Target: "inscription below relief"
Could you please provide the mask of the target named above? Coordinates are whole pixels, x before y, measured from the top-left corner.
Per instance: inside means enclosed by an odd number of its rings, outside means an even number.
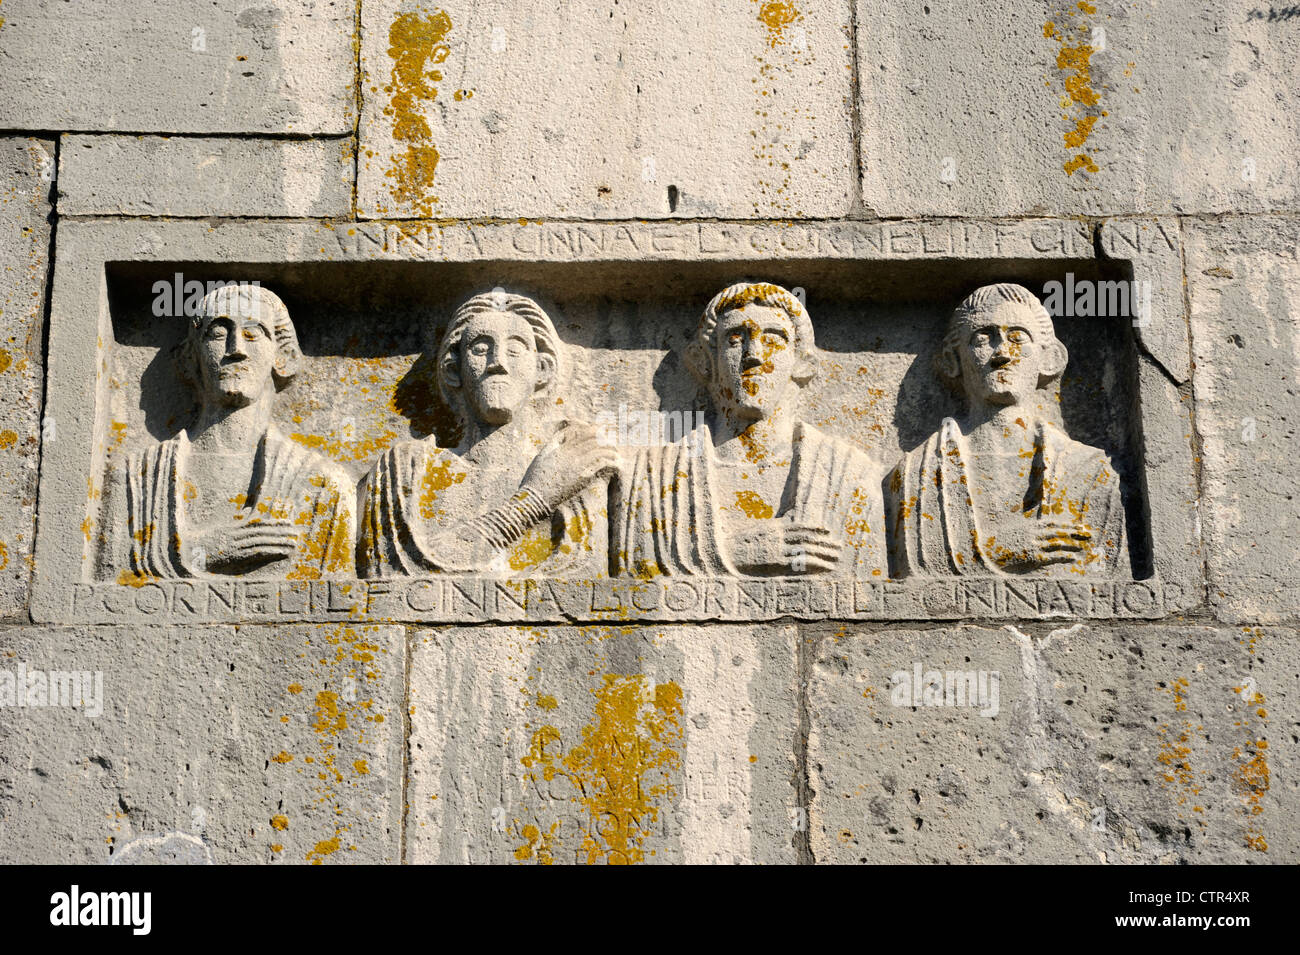
[[[785,618],[884,620],[933,619],[1152,618],[1185,609],[1187,596],[1182,586],[1157,580],[1118,581],[987,579],[876,580],[821,578],[738,579],[733,577],[662,578],[646,581],[611,579],[582,581],[539,578],[508,580],[493,577],[447,575],[432,577],[326,581],[184,580],[154,581],[131,587],[112,584],[77,584],[70,587],[68,609],[75,618],[89,623],[214,621],[305,621],[412,622],[460,624],[485,622],[754,621]]]

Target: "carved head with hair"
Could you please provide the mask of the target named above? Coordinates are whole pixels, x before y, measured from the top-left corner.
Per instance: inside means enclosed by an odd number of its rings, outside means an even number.
[[[969,401],[1001,405],[1026,403],[1061,377],[1069,356],[1063,344],[1056,338],[1051,316],[1035,294],[1019,284],[1001,283],[978,288],[957,307],[951,316],[938,358],[939,372],[951,384],[962,389]]]
[[[532,401],[552,395],[563,373],[559,339],[550,318],[536,302],[525,296],[496,291],[473,296],[456,310],[439,345],[436,362],[437,381],[440,394],[464,427],[472,421],[496,427],[508,423]]]
[[[752,420],[769,416],[782,404],[791,383],[802,388],[817,372],[816,351],[812,323],[801,301],[789,291],[774,284],[745,282],[723,289],[708,303],[684,358],[689,371],[708,389],[716,408]]]
[[[302,357],[295,330],[286,307],[276,294],[258,285],[243,283],[222,285],[207,293],[191,321],[179,355],[178,368],[182,380],[197,391],[204,401],[237,406],[249,404],[265,394],[288,387],[301,365]]]

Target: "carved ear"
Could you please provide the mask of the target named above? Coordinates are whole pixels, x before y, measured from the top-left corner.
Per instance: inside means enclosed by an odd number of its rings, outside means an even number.
[[[955,348],[945,344],[936,356],[936,363],[941,375],[946,379],[952,381],[958,379],[961,374],[960,359]]]
[[[462,386],[462,381],[459,371],[459,359],[457,351],[453,350],[443,357],[442,363],[440,368],[441,378],[447,389],[457,392]]]
[[[791,373],[792,380],[801,387],[805,386],[816,377],[819,367],[816,356],[811,353],[805,352],[798,360]]]
[[[283,388],[294,378],[300,369],[303,358],[301,351],[295,346],[286,344],[280,346],[277,350],[273,368],[279,387]]]
[[[1068,352],[1064,345],[1058,340],[1053,340],[1044,345],[1043,351],[1044,355],[1041,376],[1045,378],[1054,378],[1062,374],[1068,361]]]
[[[713,377],[712,357],[706,347],[698,341],[692,341],[687,347],[684,353],[684,361],[688,370],[700,383],[706,386],[711,384]]]
[[[556,369],[556,363],[554,357],[543,352],[538,352],[538,371],[535,392],[542,392],[550,388],[554,381]]]

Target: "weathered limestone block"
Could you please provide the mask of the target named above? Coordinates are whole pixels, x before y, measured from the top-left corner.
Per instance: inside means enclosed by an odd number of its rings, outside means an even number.
[[[61,139],[58,207],[61,214],[148,215],[182,216],[329,217],[346,216],[350,210],[354,166],[352,148],[345,139],[329,139],[297,141],[174,137],[137,137],[73,134]]]
[[[1300,35],[1289,22],[1270,22],[1267,5],[1247,0],[1222,0],[1193,7],[1176,0],[1131,4],[1022,0],[999,5],[995,16],[979,3],[930,4],[923,14],[861,1],[856,5],[864,204],[881,216],[1252,211],[1295,208],[1300,195],[1292,163],[1300,138],[1293,64],[1300,49]]]
[[[1292,620],[1300,613],[1300,593],[1295,586],[1300,567],[1294,540],[1300,532],[1300,504],[1296,500],[1295,464],[1300,455],[1297,424],[1300,414],[1297,374],[1300,369],[1300,339],[1296,303],[1300,301],[1300,266],[1297,262],[1300,222],[1288,219],[1234,219],[1186,225],[1187,263],[1195,370],[1196,425],[1202,445],[1202,509],[1209,578],[1209,598],[1221,620],[1244,623]]]
[[[16,629],[0,631],[0,836],[0,856],[7,861],[58,863],[131,861],[177,859],[181,861],[326,863],[351,862],[385,863],[399,860],[402,779],[404,640],[400,628],[335,626],[255,627]],[[50,677],[53,671],[87,673],[89,706],[68,707],[64,701],[84,697]],[[27,681],[24,707],[8,696]]]
[[[0,16],[0,57],[6,64],[0,76],[0,127],[83,131],[350,134],[355,123],[355,5],[353,0],[265,0],[254,5],[240,0],[157,0],[146,9],[112,0],[80,0],[76,5],[34,0],[7,0]]]
[[[1300,798],[1293,776],[1294,750],[1286,728],[1294,717],[1295,632],[1203,627],[1093,627],[1077,624],[1052,630],[1043,625],[906,631],[822,631],[810,682],[809,759],[812,851],[818,862],[1294,862],[1300,850],[1292,820]]]
[[[41,426],[40,416],[44,374],[43,335],[50,234],[50,185],[54,171],[54,142],[47,140],[13,137],[0,139],[0,619],[25,614],[31,566]]]
[[[359,206],[362,217],[663,217],[677,215],[733,217],[830,217],[848,213],[852,196],[851,11],[846,0],[828,4],[746,3],[721,5],[675,4],[624,9],[589,0],[548,7],[507,2],[369,0],[363,5],[362,82],[364,106],[359,175]]]
[[[411,862],[657,863],[676,862],[795,862],[805,822],[796,805],[795,771],[796,691],[794,629],[780,626],[609,627],[440,629],[417,632],[412,649],[407,858]]]

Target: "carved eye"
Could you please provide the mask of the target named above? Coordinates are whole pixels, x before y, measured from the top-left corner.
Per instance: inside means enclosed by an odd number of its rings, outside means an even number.
[[[508,354],[513,358],[517,358],[521,357],[527,352],[527,348],[523,343],[516,341],[511,341],[508,346]]]
[[[766,332],[763,338],[764,344],[771,346],[782,346],[787,343],[784,335],[778,332]]]
[[[209,326],[204,334],[205,340],[215,341],[226,337],[226,330],[224,326],[220,324],[215,323]]]
[[[485,357],[489,351],[488,343],[484,341],[480,341],[472,344],[469,349],[469,353],[476,357]]]
[[[1022,329],[1012,329],[1008,334],[1009,341],[1018,344],[1025,344],[1032,340],[1028,332]]]
[[[727,336],[727,341],[729,345],[738,347],[742,344],[743,336],[740,331],[730,331]]]
[[[264,334],[259,326],[245,326],[242,331],[243,338],[248,341],[255,341],[260,337],[264,337]]]
[[[990,341],[990,335],[986,332],[980,331],[973,334],[971,338],[971,344],[976,347],[985,347],[989,345]]]

